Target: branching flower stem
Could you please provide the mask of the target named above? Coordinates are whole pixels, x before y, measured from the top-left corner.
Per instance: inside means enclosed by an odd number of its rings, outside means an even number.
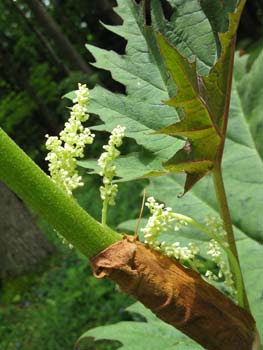
[[[238,305],[242,307],[245,307],[244,300],[243,280],[239,264],[237,259],[229,247],[227,246],[225,241],[216,235],[205,226],[199,223],[190,217],[180,214],[176,213],[172,214],[180,221],[182,221],[192,225],[193,226],[197,228],[203,232],[208,236],[216,241],[222,248],[226,253],[229,261],[229,263],[232,268],[232,272],[236,283],[237,297]]]
[[[102,214],[101,217],[101,221],[102,225],[106,225],[107,221],[107,217],[108,203],[108,199],[106,195],[104,202],[103,200]]]

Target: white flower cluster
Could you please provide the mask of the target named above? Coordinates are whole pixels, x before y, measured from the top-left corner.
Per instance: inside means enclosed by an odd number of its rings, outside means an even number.
[[[154,249],[162,252],[163,254],[181,261],[184,262],[195,259],[195,255],[199,253],[199,248],[193,243],[189,243],[188,247],[181,247],[179,241],[172,244],[168,244],[164,241],[160,242],[158,239],[159,234],[168,230],[169,228],[177,231],[183,226],[187,225],[187,223],[181,219],[177,218],[176,213],[173,213],[170,207],[165,208],[163,204],[159,204],[153,197],[149,197],[145,205],[149,208],[151,215],[149,219],[145,228],[141,229],[144,235],[145,241],[150,247]]]
[[[77,158],[82,158],[84,155],[84,151],[85,145],[90,144],[93,142],[95,136],[88,128],[84,128],[82,123],[88,120],[89,116],[87,106],[89,102],[89,91],[85,84],[83,85],[79,84],[76,93],[77,97],[73,100],[74,104],[71,109],[70,118],[65,124],[64,129],[60,132],[59,137],[46,135],[47,139],[46,144],[46,148],[50,151],[45,159],[49,162],[49,169],[50,175],[54,182],[55,182],[70,195],[74,189],[80,186],[83,186],[82,178],[77,171]]]
[[[211,215],[207,215],[205,219],[205,224],[209,230],[213,232],[215,236],[219,237],[220,238],[225,239],[226,235],[226,233],[224,229],[222,220],[219,218]]]
[[[208,249],[207,254],[211,256],[212,260],[216,263],[219,269],[218,275],[215,275],[212,271],[208,270],[206,271],[205,276],[209,281],[216,281],[221,278],[224,278],[224,282],[225,286],[229,288],[231,292],[231,293],[235,294],[234,282],[233,279],[231,271],[230,271],[228,266],[222,255],[222,251],[220,246],[219,245],[216,241],[212,239],[209,243],[208,245]]]
[[[183,247],[180,246],[180,242],[176,242],[171,245],[167,245],[165,241],[164,240],[161,244],[160,249],[164,254],[170,257],[172,257],[182,262],[185,262],[190,260],[194,260],[197,253],[198,254],[199,252],[199,248],[192,242],[188,244],[188,247],[185,246]]]
[[[218,275],[215,275],[212,271],[208,270],[206,271],[205,276],[210,282],[217,281],[222,278],[224,278],[224,283],[226,287],[230,290],[232,294],[235,294],[234,283],[232,274],[230,270],[226,261],[224,260],[221,247],[213,238],[208,245],[208,249],[207,254],[211,256],[212,260],[216,263],[219,269]],[[205,220],[206,226],[213,232],[215,236],[219,238],[223,241],[222,244],[228,247],[228,243],[225,241],[226,233],[223,226],[223,222],[219,218],[211,216],[207,216]]]
[[[114,160],[120,155],[120,151],[116,148],[122,146],[122,140],[125,134],[125,127],[118,125],[111,133],[108,144],[103,146],[103,149],[107,152],[103,152],[98,160],[98,163],[102,170],[100,173],[101,176],[103,176],[103,184],[100,188],[101,199],[108,202],[111,205],[115,205],[115,199],[118,189],[117,184],[113,184],[113,179],[116,174],[116,167],[114,164]]]

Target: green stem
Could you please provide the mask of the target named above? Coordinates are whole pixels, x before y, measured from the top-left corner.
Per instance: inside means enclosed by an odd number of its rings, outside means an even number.
[[[230,264],[232,268],[232,272],[235,280],[237,293],[237,297],[238,305],[245,308],[243,282],[241,270],[237,259],[231,250],[231,249],[226,246],[224,240],[215,235],[212,231],[208,230],[205,226],[199,223],[193,219],[187,216],[181,214],[175,213],[175,217],[179,220],[181,220],[188,223],[197,228],[216,241],[222,248],[226,253]]]
[[[93,218],[84,210],[83,210],[73,198],[69,196],[52,181],[23,151],[12,141],[4,131],[0,127],[0,179],[16,193],[22,200],[45,219],[64,237],[84,254],[89,258],[121,239],[123,237],[107,227],[102,225]]]
[[[104,225],[105,226],[107,222],[107,214],[108,204],[108,200],[107,195],[104,201],[103,200],[102,214],[101,221],[102,225]]]
[[[232,223],[229,209],[225,189],[222,174],[221,166],[218,164],[216,164],[213,171],[213,176],[214,186],[215,190],[221,218],[222,219],[227,236],[227,242],[231,251],[237,262],[239,266],[240,272],[241,270],[240,265],[237,248],[236,246]],[[243,292],[243,298],[244,296],[243,304],[245,308],[249,310],[249,305],[242,275],[241,271],[242,286],[238,286],[237,280],[235,280],[236,288],[242,288]],[[234,273],[234,268],[233,263],[229,258],[229,263],[232,273]]]

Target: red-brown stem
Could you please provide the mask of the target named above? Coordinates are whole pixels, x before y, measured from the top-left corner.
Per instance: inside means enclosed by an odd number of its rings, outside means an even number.
[[[232,40],[231,45],[231,58],[230,56],[228,75],[227,82],[226,97],[224,111],[223,117],[222,140],[220,145],[219,148],[217,156],[217,162],[221,165],[224,148],[228,121],[230,104],[231,96],[232,81],[233,73],[234,61],[234,57],[236,41],[236,35],[235,35]]]

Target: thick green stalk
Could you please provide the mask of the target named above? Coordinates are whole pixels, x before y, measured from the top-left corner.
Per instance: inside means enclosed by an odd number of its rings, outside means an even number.
[[[222,174],[221,166],[217,165],[214,167],[213,174],[214,186],[215,190],[221,218],[222,219],[227,236],[227,240],[229,248],[235,257],[241,271],[239,260],[238,253],[236,245],[235,240],[232,223],[229,209],[225,189]],[[244,307],[249,310],[249,306],[245,288],[243,279],[242,272],[241,272],[243,295],[244,300],[243,301]],[[231,260],[229,259],[230,269],[235,277],[235,268]],[[238,287],[236,282],[236,287],[240,289],[240,286]]]
[[[110,245],[121,239],[121,235],[102,225],[93,218],[84,210],[83,210],[73,198],[69,196],[52,181],[7,135],[0,127],[0,179],[8,186],[28,205],[32,208],[32,210],[40,215],[45,219],[64,237],[72,244],[89,258],[93,256]]]
[[[105,199],[103,202],[102,213],[101,217],[101,221],[102,225],[104,225],[105,226],[107,222],[107,214],[108,204],[108,200],[107,195]]]

